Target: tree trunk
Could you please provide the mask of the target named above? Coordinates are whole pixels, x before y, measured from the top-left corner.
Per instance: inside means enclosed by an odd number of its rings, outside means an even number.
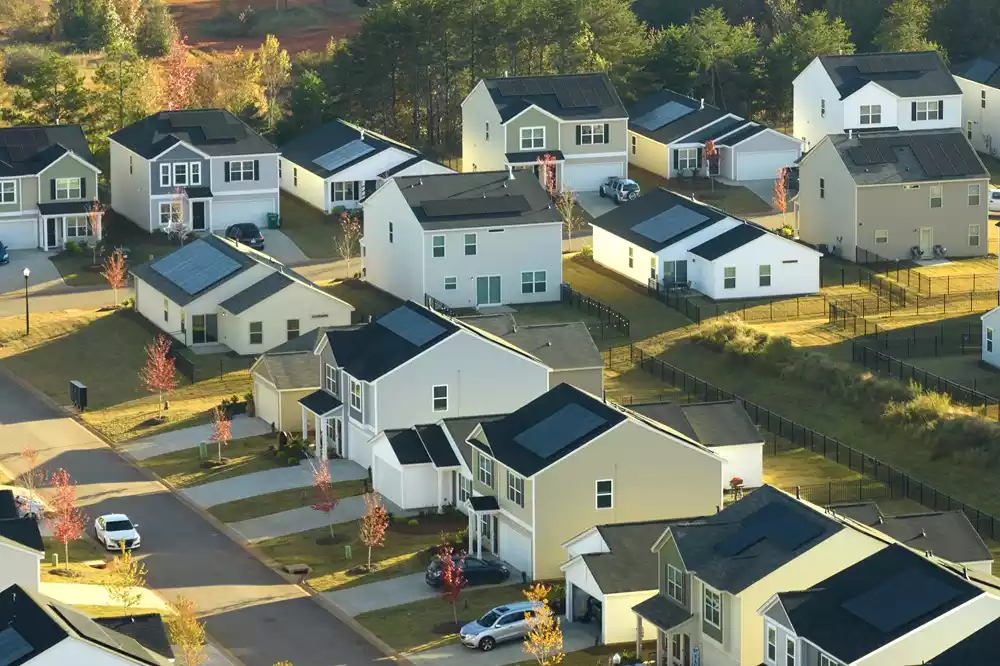
[[[458,600],[453,600],[452,602],[453,612],[453,616],[456,627],[458,626],[457,611],[457,606],[456,601]]]
[[[64,562],[64,569],[68,572],[69,557],[68,542],[67,540],[64,544],[65,557]]]
[[[371,555],[372,547],[370,544],[368,547],[368,551],[367,564],[369,572],[371,571]]]
[[[328,525],[330,534],[331,542],[334,538],[334,526],[332,514],[332,509],[328,512],[328,517],[329,523]]]

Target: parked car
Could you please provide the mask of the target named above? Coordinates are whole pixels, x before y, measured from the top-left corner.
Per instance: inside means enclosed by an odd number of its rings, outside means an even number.
[[[497,643],[521,639],[528,634],[529,630],[528,618],[541,603],[528,601],[499,606],[492,609],[478,620],[464,625],[459,632],[460,641],[467,647],[488,651],[492,650]]]
[[[615,177],[609,177],[600,187],[600,196],[613,198],[618,204],[637,199],[641,194],[641,190],[639,184],[635,181],[627,178]]]
[[[95,532],[98,542],[110,551],[120,551],[122,541],[126,550],[138,549],[142,541],[137,530],[138,525],[133,524],[126,514],[107,514],[96,518],[95,523]]]
[[[463,560],[454,555],[452,560],[460,560],[463,573],[468,585],[497,584],[506,581],[510,575],[509,569],[501,562],[493,562],[471,557],[467,557]],[[433,587],[440,587],[442,583],[442,564],[440,558],[435,558],[427,567],[425,577],[427,584]]]
[[[989,210],[991,212],[1000,212],[1000,188],[990,187]]]
[[[263,235],[255,223],[239,223],[229,226],[226,230],[225,235],[228,238],[257,250],[263,250],[265,246],[265,241]]]
[[[44,504],[39,501],[33,499],[22,495],[16,495],[14,499],[17,510],[20,517],[30,517],[38,521],[44,519],[45,509]]]
[[[0,265],[3,265],[9,263],[9,253],[7,247],[0,240]]]

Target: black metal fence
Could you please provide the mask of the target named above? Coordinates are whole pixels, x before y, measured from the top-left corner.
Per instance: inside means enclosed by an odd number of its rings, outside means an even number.
[[[424,293],[425,307],[432,310],[448,316],[456,317],[457,315],[454,310],[439,300],[429,294]]]
[[[618,311],[599,301],[574,290],[569,283],[561,283],[561,301],[583,312],[597,317],[601,323],[600,330],[602,337],[604,336],[604,324],[626,337],[630,337],[630,320]]]
[[[927,276],[901,265],[901,261],[889,259],[858,246],[855,259],[856,263],[892,279],[909,289],[913,289],[924,296],[997,290],[998,286],[998,278],[996,273],[936,276]]]

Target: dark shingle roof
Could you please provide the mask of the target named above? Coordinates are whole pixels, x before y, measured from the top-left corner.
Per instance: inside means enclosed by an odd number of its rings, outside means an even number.
[[[269,142],[229,111],[222,109],[193,109],[191,110],[162,111],[131,124],[110,135],[111,139],[147,159],[151,159],[181,141],[211,156],[230,156],[278,153],[277,149]]]
[[[883,517],[882,513],[875,502],[858,502],[854,503],[849,503],[835,504],[828,507],[837,513],[869,527],[875,527]]]
[[[932,51],[818,56],[820,60],[843,100],[872,81],[900,97],[926,97],[938,95],[961,95],[961,90],[937,53]]]
[[[585,554],[582,557],[602,592],[608,594],[654,590],[658,585],[657,554],[650,549],[667,527],[683,520],[660,520],[631,523],[596,526],[610,552]]]
[[[416,150],[405,145],[353,125],[342,120],[337,119],[302,133],[280,147],[282,157],[302,167],[324,179],[375,156],[389,148],[395,148],[409,153],[414,156],[412,160],[420,161]],[[340,165],[331,170],[324,168],[313,161],[354,141],[361,141],[369,147],[371,151],[355,159]],[[372,180],[379,174],[372,172]]]
[[[440,166],[446,166],[418,155],[392,167],[378,174],[380,178],[387,179],[393,176],[397,173],[416,165],[422,162],[426,162]]]
[[[510,164],[533,164],[547,155],[552,157],[554,161],[562,161],[566,158],[561,150],[539,150],[537,151],[529,151],[511,152],[505,153],[505,159]]]
[[[691,135],[685,137],[685,142],[704,144],[706,142],[710,140],[714,140],[737,129],[747,125],[747,121],[741,118],[725,117]]]
[[[844,164],[858,185],[873,185],[989,177],[988,171],[960,128],[951,129],[866,133],[860,136],[830,135],[830,139]]]
[[[768,127],[754,123],[752,123],[721,139],[716,143],[720,146],[733,146],[760,133],[765,131]]]
[[[513,345],[537,358],[554,370],[561,370],[603,367],[603,359],[585,323],[578,322],[532,325],[515,325],[516,319],[511,315],[502,314],[466,317],[461,320],[474,327],[479,328]]]
[[[67,152],[71,152],[92,165],[95,161],[83,131],[80,125],[71,125],[45,126],[31,125],[0,128],[0,177],[7,177],[36,174],[51,164]]]
[[[303,397],[298,400],[299,404],[316,414],[324,415],[329,413],[342,405],[342,402],[336,397],[322,389],[320,389]]]
[[[37,551],[44,552],[44,546],[38,523],[34,518],[27,517],[0,520],[0,536]]]
[[[667,632],[693,617],[692,613],[671,601],[661,594],[657,594],[633,607],[635,613],[661,629]]]
[[[652,252],[657,252],[729,216],[724,212],[715,208],[661,188],[656,188],[638,199],[616,207],[592,221],[593,225]],[[676,234],[661,242],[634,231],[633,227],[670,210],[678,206],[693,211],[708,219],[694,226],[680,225]]]
[[[804,591],[777,594],[797,635],[806,639],[842,662],[851,663],[919,628],[929,621],[982,594],[982,590],[954,573],[899,545],[893,544]]]
[[[663,144],[671,144],[727,116],[728,112],[690,97],[668,90],[663,90],[630,106],[628,110],[630,130]],[[670,103],[678,104],[689,108],[690,112],[654,130],[647,129],[636,122],[648,113]]]
[[[194,294],[189,293],[160,273],[155,268],[165,257],[157,258],[139,265],[131,269],[132,274],[142,280],[171,301],[182,307],[220,284],[226,282],[254,266],[257,262],[249,253],[243,252],[215,235],[207,234],[166,256],[185,255],[197,256],[204,252],[203,247],[206,245],[239,264],[239,268]]]
[[[76,202],[68,201],[66,202],[38,203],[38,211],[45,215],[61,215],[84,214],[92,212],[94,205],[91,201],[80,201]]]
[[[271,351],[261,356],[255,366],[254,371],[269,381],[279,390],[318,388],[320,384],[318,373],[318,366],[316,358],[311,349],[306,351],[278,353]]]
[[[235,315],[240,314],[276,294],[294,282],[291,278],[279,272],[275,272],[262,279],[220,303],[220,307]]]
[[[974,59],[953,65],[952,72],[956,76],[985,85],[996,88],[1000,88],[1000,53],[981,56]]]
[[[440,468],[458,466],[459,462],[440,425],[433,424],[431,425],[417,425],[415,429],[428,455],[435,466]]]
[[[926,666],[989,666],[995,663],[997,658],[997,647],[1000,643],[1000,618],[993,621],[954,645],[940,654],[922,663]]]
[[[872,526],[907,546],[919,551],[929,551],[939,557],[958,563],[989,561],[993,559],[992,554],[963,511],[957,510],[945,512],[932,512],[884,517],[881,523]]]
[[[708,447],[762,443],[764,438],[741,404],[733,401],[706,403],[658,403],[634,404],[629,406],[631,410],[670,427]]]
[[[160,614],[154,613],[128,615],[126,616],[93,618],[95,622],[101,625],[133,639],[147,649],[173,661],[174,655],[165,625]]]
[[[504,123],[530,106],[536,106],[563,120],[583,120],[622,119],[627,117],[626,110],[606,73],[594,73],[536,76],[500,77],[489,77],[482,79]]]
[[[489,495],[487,496],[475,496],[468,499],[469,504],[472,506],[473,510],[478,512],[483,511],[499,511],[499,505],[497,499],[494,495]]]
[[[0,520],[11,519],[15,519],[20,517],[14,497],[13,489],[0,489]]]
[[[420,224],[427,230],[452,229],[479,225],[506,226],[558,222],[562,220],[551,203],[551,199],[531,172],[515,172],[512,179],[507,171],[497,172],[479,172],[397,177],[394,181]]]
[[[691,249],[690,252],[707,260],[712,261],[733,251],[749,243],[768,232],[764,229],[749,223],[744,223],[728,230]]]
[[[430,463],[431,459],[423,445],[417,431],[413,428],[405,429],[392,429],[384,431],[391,447],[401,465],[413,465]]]
[[[471,432],[481,423],[485,423],[503,418],[506,415],[490,415],[488,416],[466,417],[446,419],[442,422],[444,427],[448,432],[455,443],[468,468],[472,470],[472,453],[470,444],[466,441]]]

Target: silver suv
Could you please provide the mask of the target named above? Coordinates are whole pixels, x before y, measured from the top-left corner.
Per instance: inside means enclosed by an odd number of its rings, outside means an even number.
[[[462,627],[459,633],[460,641],[468,647],[488,651],[492,650],[499,642],[521,639],[529,633],[529,625],[527,618],[540,604],[536,602],[523,601],[504,605],[493,608],[477,621],[469,623]]]
[[[608,197],[613,199],[618,204],[637,199],[641,194],[641,190],[639,184],[635,181],[627,178],[617,177],[609,177],[600,187],[599,193],[601,197]]]

